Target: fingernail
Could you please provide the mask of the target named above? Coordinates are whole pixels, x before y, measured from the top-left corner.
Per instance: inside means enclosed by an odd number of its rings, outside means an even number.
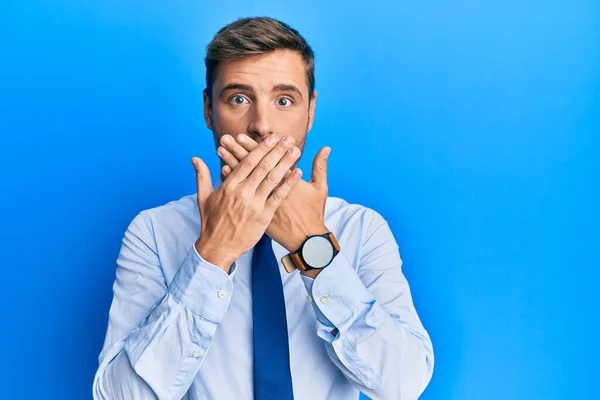
[[[330,155],[331,150],[332,149],[328,148],[324,150],[324,156],[327,157]]]
[[[226,143],[224,144],[230,143],[231,139],[231,137],[232,136],[226,135],[222,137],[222,143]]]
[[[290,151],[292,155],[298,155],[299,153],[299,149],[295,146],[291,148]]]
[[[272,134],[266,141],[268,146],[273,146],[275,143],[275,138]]]
[[[290,136],[285,136],[287,137],[284,137],[283,141],[288,145],[292,145],[294,141]]]

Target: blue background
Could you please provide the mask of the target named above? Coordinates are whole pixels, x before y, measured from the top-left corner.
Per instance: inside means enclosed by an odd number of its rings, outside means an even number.
[[[2,308],[0,398],[91,399],[91,386],[106,328],[117,256],[123,231],[137,212],[196,191],[191,156],[206,158],[216,179],[217,163],[211,136],[202,119],[203,60],[205,47],[219,27],[240,16],[271,15],[292,24],[309,40],[317,54],[318,115],[301,166],[306,172],[319,147],[330,144],[330,194],[375,208],[389,221],[399,243],[418,311],[433,340],[436,358],[434,377],[422,399],[596,399],[599,349],[597,336],[600,160],[600,4],[596,1],[391,1],[369,2],[297,1],[230,1],[223,3],[180,1],[28,1],[2,2],[0,9],[0,128]]]

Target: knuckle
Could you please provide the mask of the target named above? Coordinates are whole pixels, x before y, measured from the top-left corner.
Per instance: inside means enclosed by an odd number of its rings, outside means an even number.
[[[256,164],[254,156],[250,155],[248,155],[242,162],[244,166],[248,167],[252,167]]]
[[[278,177],[276,175],[272,170],[269,174],[268,172],[266,179],[269,184],[274,185],[278,183],[279,181]]]
[[[233,193],[235,188],[233,185],[227,182],[224,182],[222,185],[223,193],[229,195]]]
[[[272,195],[273,200],[278,201],[282,201],[284,198],[284,196],[281,190],[276,190]]]
[[[261,161],[258,165],[259,170],[262,172],[266,173],[271,170],[271,166],[267,160],[261,160]]]
[[[247,203],[251,205],[253,204],[254,192],[255,194],[254,189],[245,186],[241,188],[241,190],[240,195],[242,200]]]

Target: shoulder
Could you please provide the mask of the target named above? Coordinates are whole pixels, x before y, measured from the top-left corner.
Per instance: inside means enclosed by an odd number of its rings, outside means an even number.
[[[325,220],[332,219],[347,222],[357,222],[364,225],[380,224],[386,222],[382,215],[378,212],[371,208],[360,204],[352,203],[338,197],[328,197],[326,203],[325,216]]]

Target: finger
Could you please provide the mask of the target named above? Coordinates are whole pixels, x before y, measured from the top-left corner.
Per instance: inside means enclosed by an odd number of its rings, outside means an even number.
[[[291,136],[286,136],[275,145],[258,163],[244,183],[249,189],[257,190],[259,186],[267,176],[278,164],[294,144],[294,140]],[[261,149],[263,142],[255,150],[250,153],[242,162],[240,167],[242,167],[246,164],[248,159],[252,157],[252,155]],[[270,175],[271,182],[276,184],[280,181],[273,181],[274,175]],[[233,176],[239,168],[239,167],[234,170],[231,176]],[[295,153],[299,153],[299,148],[298,151]],[[288,168],[292,165],[290,164]]]
[[[287,169],[285,173],[283,178],[279,183],[273,190],[275,190],[279,187],[285,183],[285,179],[289,177],[289,176],[293,171],[296,168],[294,167],[290,168],[292,169]]]
[[[227,149],[221,146],[219,146],[217,150],[217,153],[220,158],[228,165],[233,169],[239,164],[239,162],[237,158]]]
[[[241,134],[236,137],[236,141],[247,151],[249,152],[255,149],[259,144],[247,135],[243,134]]]
[[[313,162],[311,183],[312,183],[318,188],[323,188],[327,187],[327,163],[329,155],[331,151],[330,147],[323,147],[319,152],[315,158]]]
[[[295,146],[290,148],[279,162],[266,176],[257,188],[256,193],[257,196],[265,201],[270,194],[280,185],[286,174],[298,159],[300,155],[300,150]]]
[[[265,207],[270,212],[274,213],[281,204],[288,196],[299,181],[302,175],[302,171],[297,167],[285,180],[283,184],[275,190],[273,192],[269,197],[266,202]]]
[[[292,173],[295,168],[292,164],[292,166],[291,168],[286,170],[284,175],[279,185],[283,184],[284,180]]]
[[[266,140],[262,141],[258,147],[248,154],[232,172],[229,177],[229,179],[235,182],[240,183],[248,178],[250,174],[254,172],[255,169],[265,156],[278,145],[278,138],[271,134]],[[233,139],[230,135],[224,135],[230,137],[223,139],[226,143]]]
[[[283,174],[283,179],[281,179],[277,185],[274,190],[278,190],[276,189],[285,183],[285,179],[297,168],[293,167],[290,169],[288,169],[286,170],[284,176]],[[273,193],[272,190],[271,193]]]
[[[206,200],[210,195],[213,191],[212,181],[211,179],[210,172],[206,164],[201,159],[197,157],[192,157],[192,163],[196,171],[197,193],[198,203],[201,211]]]
[[[237,161],[241,161],[243,159],[248,155],[248,151],[240,144],[234,140],[228,139],[232,136],[228,135],[224,135],[221,139],[221,145],[226,149],[235,157]]]
[[[224,165],[226,166],[223,166],[222,171],[223,176],[226,177],[231,173],[232,169],[228,165]]]

